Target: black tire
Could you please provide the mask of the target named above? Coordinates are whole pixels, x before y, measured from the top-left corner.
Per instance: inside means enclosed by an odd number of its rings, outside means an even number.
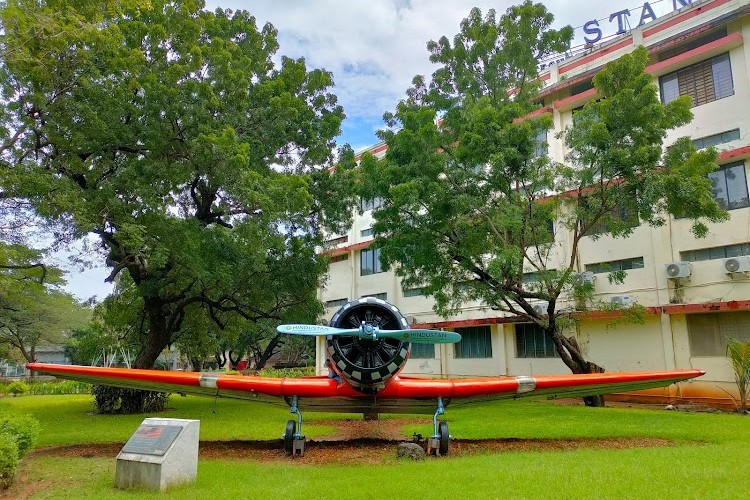
[[[286,429],[284,435],[284,450],[287,454],[291,455],[293,451],[293,446],[294,436],[296,432],[296,422],[293,420],[289,420],[286,425]]]
[[[448,454],[449,444],[449,438],[448,425],[446,421],[441,421],[438,426],[439,442],[439,454],[442,456]]]

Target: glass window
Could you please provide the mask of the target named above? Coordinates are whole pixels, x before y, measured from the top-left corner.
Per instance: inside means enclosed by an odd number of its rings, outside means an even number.
[[[541,130],[536,137],[536,146],[534,154],[534,157],[538,157],[547,156],[549,147],[548,142],[548,130]]]
[[[384,203],[384,199],[380,197],[375,198],[370,200],[360,199],[360,207],[363,212],[376,209],[382,207]]]
[[[586,264],[585,267],[586,270],[594,273],[608,273],[616,271],[639,269],[644,268],[644,264],[643,257],[636,257],[638,258],[624,259],[620,260],[596,263]]]
[[[378,293],[372,294],[362,295],[362,297],[371,297],[383,300],[387,300],[387,293],[383,292],[382,293]]]
[[[380,248],[368,249],[362,250],[360,254],[361,258],[361,276],[364,276],[383,272],[381,268],[380,259]]]
[[[325,306],[326,308],[343,306],[345,304],[349,301],[347,298],[339,298],[341,299],[336,299],[327,301],[325,302]]]
[[[750,341],[750,311],[736,312],[712,313],[687,315],[687,321],[691,356],[702,357],[726,357],[727,339],[731,338],[741,341]]]
[[[738,128],[720,133],[700,138],[694,139],[693,143],[696,149],[702,149],[740,139],[740,133]]]
[[[454,345],[454,349],[455,357],[460,359],[469,358],[492,358],[491,333],[490,325],[481,325],[483,326],[460,328],[456,328],[455,332],[461,334],[462,338],[460,342]]]
[[[515,324],[516,348],[516,358],[553,358],[557,356],[554,344],[541,327],[534,323]]]
[[[435,359],[435,344],[416,344],[412,343],[409,357],[413,359]]]
[[[750,243],[743,243],[741,244],[737,244],[692,250],[681,252],[681,260],[692,262],[741,256],[746,255],[750,255]]]
[[[585,235],[588,236],[611,232],[610,222],[614,223],[620,221],[628,227],[635,227],[639,225],[639,220],[638,215],[635,211],[625,207],[617,206],[612,209],[610,213],[603,216],[586,231]],[[581,220],[581,225],[584,226],[588,225],[588,220]]]
[[[334,255],[330,257],[330,262],[333,263],[344,261],[348,260],[349,256],[346,252],[345,254]]]
[[[712,183],[712,192],[715,200],[724,208],[728,210],[747,207],[750,206],[750,200],[748,196],[748,189],[745,171],[744,162],[740,161],[721,166],[715,171],[708,175]]]
[[[409,289],[403,291],[404,297],[409,297],[424,296],[426,295],[425,290],[422,286],[417,288],[413,288]]]
[[[367,229],[361,230],[361,236],[363,237],[372,236],[373,234],[373,228],[369,228]]]
[[[734,94],[731,66],[728,53],[726,53],[681,69],[660,78],[660,85],[662,101],[667,103],[682,95],[688,95],[692,97],[692,105],[696,106],[717,100]]]

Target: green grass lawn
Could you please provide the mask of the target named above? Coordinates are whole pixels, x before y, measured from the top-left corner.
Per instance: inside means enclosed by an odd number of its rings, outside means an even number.
[[[421,462],[399,461],[394,457],[381,464],[312,465],[299,458],[287,463],[263,463],[233,459],[200,459],[197,483],[178,487],[161,494],[114,490],[115,458],[64,458],[49,456],[29,456],[22,462],[23,490],[10,490],[10,495],[31,494],[32,498],[205,498],[217,497],[284,498],[653,498],[746,498],[750,451],[750,418],[732,414],[691,413],[621,408],[590,408],[530,402],[499,402],[448,409],[447,416],[453,437],[464,439],[481,438],[545,438],[658,437],[673,440],[676,444],[668,447],[488,453],[469,456],[434,457]],[[37,447],[94,442],[125,442],[144,416],[101,416],[88,414],[93,408],[89,396],[30,396],[0,400],[0,409],[30,413],[40,420],[43,429]],[[253,440],[279,439],[290,413],[286,408],[196,397],[173,397],[169,411],[159,416],[201,419],[201,441],[238,439]],[[316,425],[316,421],[347,416],[306,413],[305,434],[314,438],[334,432],[332,425]],[[409,424],[403,428],[404,436],[432,431],[428,416],[424,425]]]

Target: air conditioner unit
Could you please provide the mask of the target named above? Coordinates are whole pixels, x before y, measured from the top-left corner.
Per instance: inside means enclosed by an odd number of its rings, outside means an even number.
[[[617,307],[631,307],[634,301],[631,295],[615,295],[610,298],[611,303]]]
[[[737,273],[741,273],[750,272],[750,256],[740,256],[738,257],[728,258],[723,261],[725,272],[730,274]]]
[[[674,262],[665,266],[665,271],[669,279],[688,278],[691,274],[692,270],[690,263],[686,262]]]
[[[576,278],[578,284],[589,284],[593,285],[595,280],[595,276],[593,272],[587,271],[578,274]]]
[[[547,314],[547,310],[549,303],[547,302],[542,302],[535,304],[532,306],[535,312],[536,312],[541,315],[545,315]]]

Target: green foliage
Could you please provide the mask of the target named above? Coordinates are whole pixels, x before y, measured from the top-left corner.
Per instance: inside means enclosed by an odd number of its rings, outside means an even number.
[[[153,413],[160,412],[164,410],[169,400],[169,394],[165,393],[132,389],[126,389],[108,386],[97,385],[93,385],[91,389],[94,396],[95,405],[99,413],[108,414],[130,414]]]
[[[60,269],[42,264],[42,251],[28,248],[20,244],[7,244],[0,241],[0,345],[9,354],[18,354],[28,362],[34,361],[36,348],[40,345],[63,342],[64,335],[70,328],[83,322],[90,313],[71,296],[59,288],[63,282]]]
[[[113,327],[109,327],[101,321],[93,321],[86,325],[72,330],[66,341],[65,352],[72,364],[85,365],[95,365],[97,360],[101,358],[103,352],[110,352],[121,346],[118,335]]]
[[[69,380],[53,380],[55,381],[43,382],[31,382],[29,385],[29,395],[56,395],[79,394],[91,394],[91,384],[84,382]]]
[[[30,386],[26,383],[22,381],[14,381],[9,383],[5,389],[7,394],[12,394],[14,397],[24,393],[29,392]]]
[[[309,367],[287,368],[265,368],[257,373],[262,377],[281,378],[293,378],[306,377],[315,375],[315,366],[307,366]]]
[[[324,227],[343,228],[350,218],[353,152],[343,149],[344,166],[328,171],[343,112],[331,90],[333,82],[330,72],[307,68],[304,60],[277,56],[276,30],[269,24],[259,27],[247,11],[204,10],[204,3],[167,0],[114,2],[115,8],[74,0],[31,2],[18,0],[4,3],[0,11],[3,26],[0,89],[6,108],[0,116],[0,136],[9,140],[3,154],[0,188],[27,202],[46,220],[58,224],[61,239],[91,233],[98,236],[111,276],[121,285],[105,307],[107,323],[138,346],[135,366],[150,367],[165,347],[191,336],[204,354],[217,337],[234,337],[259,320],[312,320],[321,309],[315,294],[328,263],[314,252]]]
[[[0,490],[8,488],[14,480],[19,460],[18,453],[18,446],[14,437],[9,434],[0,432]]]
[[[738,410],[743,412],[747,410],[747,403],[750,396],[750,341],[740,341],[730,338],[727,341],[727,355],[732,365],[739,394],[739,401]]]
[[[13,481],[17,468],[18,463],[28,452],[34,444],[39,432],[39,424],[32,416],[15,413],[0,413],[0,489],[8,488]]]
[[[19,459],[23,458],[33,446],[37,438],[40,429],[38,421],[29,415],[13,413],[0,413],[0,434],[5,434],[14,438],[17,445],[17,453]]]
[[[584,309],[594,290],[578,283],[578,247],[583,236],[629,236],[640,221],[658,227],[670,212],[694,218],[694,233],[703,235],[706,221],[725,221],[727,214],[713,200],[707,175],[715,166],[715,151],[697,153],[686,138],[662,155],[663,142],[668,131],[691,121],[690,102],[685,97],[663,105],[650,75],[644,71],[649,55],[643,47],[610,63],[593,78],[598,97],[574,115],[571,125],[560,134],[568,154],[564,165],[537,154],[537,135],[553,127],[550,116],[527,117],[539,107],[537,60],[567,47],[573,29],[551,30],[552,16],[543,5],[527,2],[510,8],[499,18],[492,9],[484,16],[474,8],[452,41],[445,37],[428,44],[431,60],[439,65],[429,82],[419,75],[394,113],[384,115],[389,129],[379,133],[389,147],[383,161],[366,154],[361,163],[360,195],[365,198],[383,197],[387,203],[373,212],[376,241],[384,268],[392,267],[405,288],[422,287],[435,299],[436,312],[447,317],[470,301],[535,322],[552,338],[564,363],[578,374],[592,369],[573,337],[563,336],[558,320],[562,303]],[[534,310],[537,301],[547,301],[555,312],[549,317]],[[549,231],[552,225],[569,235],[562,246]],[[625,278],[622,271],[609,275],[615,283]]]

